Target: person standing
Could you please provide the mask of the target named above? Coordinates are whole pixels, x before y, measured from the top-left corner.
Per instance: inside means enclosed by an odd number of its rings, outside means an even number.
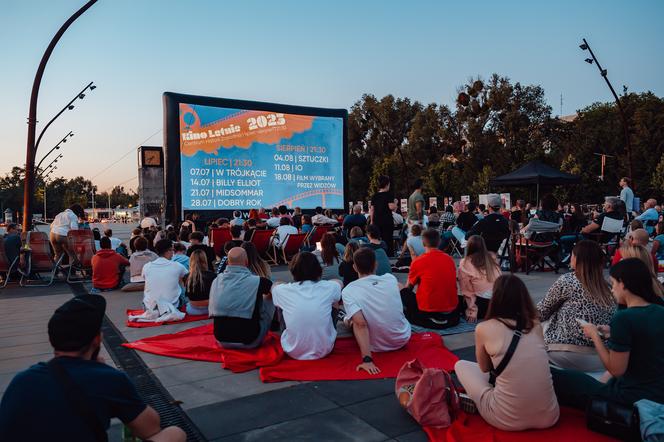
[[[83,208],[78,204],[73,204],[67,209],[57,215],[56,216],[50,226],[50,242],[54,251],[56,263],[64,253],[68,253],[73,263],[73,255],[68,247],[67,237],[68,231],[78,229],[79,223],[79,219],[86,217]]]
[[[375,226],[379,229],[381,236],[386,242],[388,256],[394,255],[392,236],[393,238],[394,222],[392,213],[394,202],[394,196],[390,189],[391,185],[389,177],[383,175],[378,178],[378,184],[379,190],[371,197],[370,218],[371,224]]]
[[[410,227],[414,224],[424,225],[424,208],[425,200],[422,192],[423,182],[420,178],[415,181],[415,189],[408,199],[408,226],[410,232]]]
[[[632,219],[633,206],[634,194],[630,186],[631,184],[631,178],[627,177],[622,177],[619,184],[622,189],[620,193],[620,198],[625,204],[626,208],[626,212],[629,218]]]

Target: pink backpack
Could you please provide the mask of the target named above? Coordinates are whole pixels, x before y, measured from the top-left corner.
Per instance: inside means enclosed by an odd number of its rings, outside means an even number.
[[[397,375],[395,388],[395,392],[401,404],[408,412],[421,426],[442,427],[449,427],[454,420],[459,409],[459,396],[449,373],[442,369],[424,367],[419,360],[415,359],[404,364]]]

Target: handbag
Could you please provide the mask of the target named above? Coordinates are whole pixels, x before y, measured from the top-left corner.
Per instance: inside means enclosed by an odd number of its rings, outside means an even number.
[[[627,405],[601,397],[595,397],[591,399],[586,411],[586,423],[588,428],[593,431],[626,441],[641,441],[638,409],[632,405]]]

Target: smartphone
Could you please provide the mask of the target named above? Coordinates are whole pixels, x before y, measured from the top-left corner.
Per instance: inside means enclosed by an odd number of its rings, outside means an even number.
[[[316,250],[321,251],[322,251],[322,247],[321,242],[317,242],[316,245]]]

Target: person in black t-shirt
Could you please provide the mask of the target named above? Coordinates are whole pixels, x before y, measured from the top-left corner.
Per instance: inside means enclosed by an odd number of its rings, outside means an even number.
[[[214,319],[214,335],[219,345],[225,348],[246,349],[256,348],[261,345],[273,319],[275,310],[271,297],[272,280],[254,275],[249,269],[247,255],[244,249],[240,247],[234,247],[227,252],[228,264],[223,273],[219,274],[212,284],[210,294],[209,313]]]
[[[177,427],[160,428],[160,416],[140,398],[134,386],[126,374],[105,364],[99,356],[101,344],[101,328],[106,305],[105,297],[97,295],[85,295],[69,300],[55,311],[48,324],[49,340],[54,349],[54,358],[47,363],[39,363],[16,375],[3,395],[0,405],[0,441],[86,441],[99,440],[104,437],[112,418],[117,417],[130,429],[133,435],[143,440],[166,441],[185,441],[186,434]]]
[[[207,315],[211,286],[217,275],[214,271],[210,271],[207,265],[207,260],[205,254],[202,250],[195,250],[191,255],[189,262],[189,272],[185,284],[185,295],[189,301],[186,306],[186,313],[190,315]]]
[[[197,250],[201,250],[206,256],[208,264],[208,269],[214,268],[214,264],[216,260],[216,255],[213,248],[207,245],[203,244],[204,236],[200,231],[196,231],[191,233],[189,239],[191,244],[187,250],[187,256],[191,257],[192,253]]]
[[[501,213],[502,202],[499,194],[488,194],[487,201],[491,213],[479,221],[466,233],[466,239],[473,235],[478,235],[482,236],[486,244],[488,250],[492,252],[497,253],[502,243],[510,235],[509,225],[508,221]]]
[[[394,223],[392,212],[394,208],[394,196],[390,189],[390,181],[389,177],[383,175],[378,178],[378,183],[379,191],[373,195],[371,199],[370,216],[371,224],[377,226],[380,231],[381,237],[386,241],[387,247],[387,253],[389,257],[394,255],[393,237]]]

